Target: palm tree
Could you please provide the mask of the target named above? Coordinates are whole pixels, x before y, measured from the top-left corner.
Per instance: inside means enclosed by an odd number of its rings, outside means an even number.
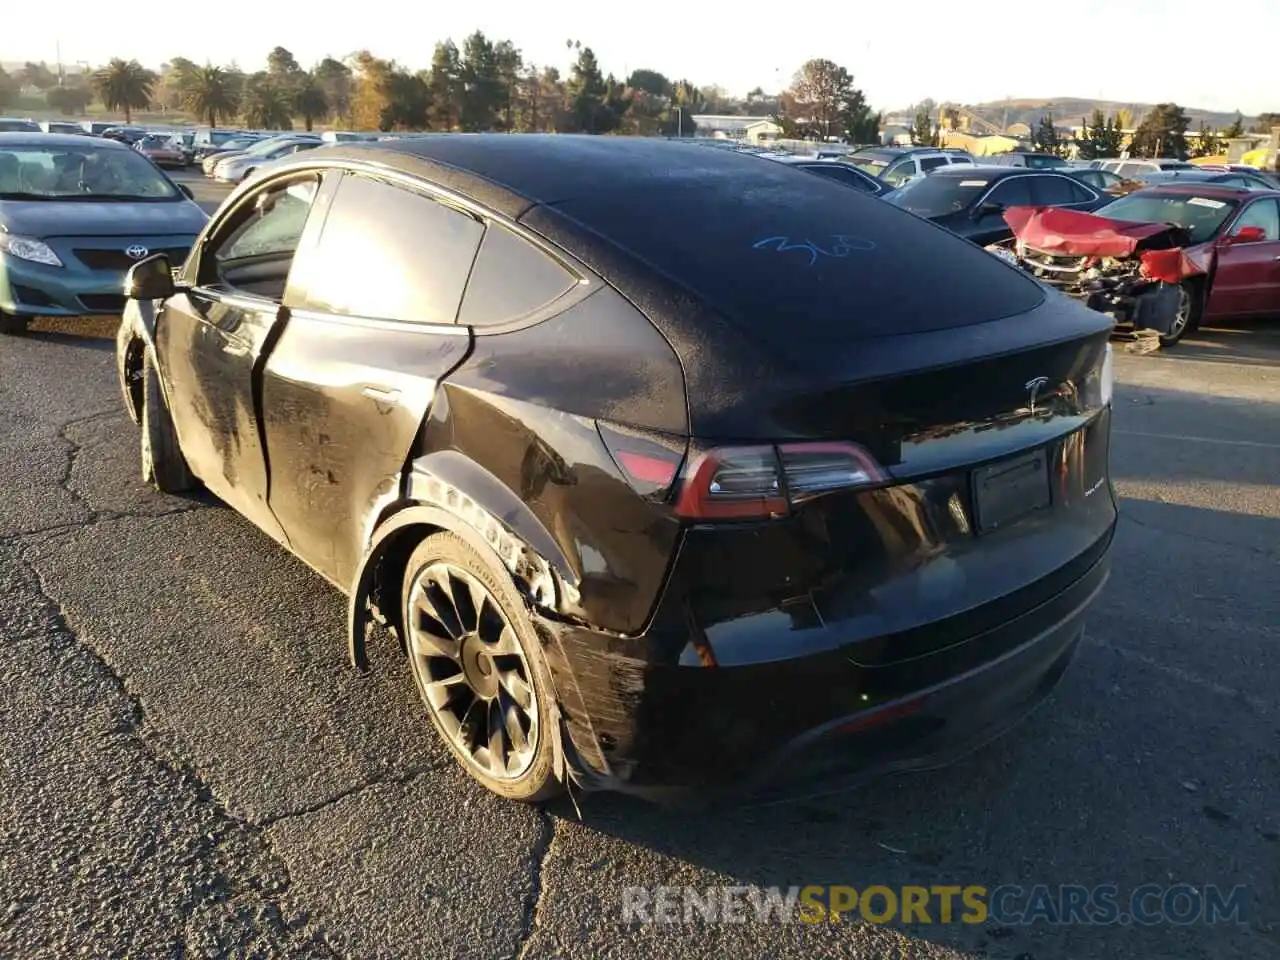
[[[328,97],[312,71],[307,71],[300,76],[293,94],[293,111],[303,119],[306,131],[312,131],[314,121],[327,115],[329,108]]]
[[[237,77],[221,67],[210,64],[190,71],[183,81],[184,92],[183,103],[186,108],[209,123],[210,128],[217,126],[219,117],[230,118],[235,116],[239,105]]]
[[[120,58],[114,58],[94,75],[94,86],[106,109],[124,112],[125,123],[130,123],[133,109],[144,109],[150,104],[155,75],[136,60],[126,61]]]
[[[292,109],[288,93],[265,72],[259,72],[247,79],[241,105],[241,115],[246,126],[256,129],[286,130],[292,127]]]

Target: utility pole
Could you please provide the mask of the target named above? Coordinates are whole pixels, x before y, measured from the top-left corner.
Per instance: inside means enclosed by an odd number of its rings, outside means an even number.
[[[56,40],[56,47],[57,73],[59,87],[64,85],[65,74],[64,72],[61,54],[60,40]]]

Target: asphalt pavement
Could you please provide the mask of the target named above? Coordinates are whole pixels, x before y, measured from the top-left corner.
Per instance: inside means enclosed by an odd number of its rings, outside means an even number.
[[[114,379],[109,324],[63,323],[0,343],[0,662],[7,689],[0,701],[0,956],[527,957],[726,957],[1273,958],[1280,953],[1280,742],[1275,679],[1280,662],[1280,328],[1203,334],[1175,351],[1119,358],[1112,464],[1123,507],[1111,581],[1097,605],[1079,655],[1052,699],[1007,737],[946,769],[882,779],[853,793],[712,814],[667,810],[604,794],[540,810],[503,803],[470,783],[435,739],[405,666],[388,646],[376,648],[373,674],[358,677],[344,663],[344,599],[232,511],[209,499],[157,496],[139,480],[137,431],[124,415]],[[1183,882],[1248,887],[1243,924],[953,925],[623,923],[622,888],[652,886],[1116,884],[1122,890]]]

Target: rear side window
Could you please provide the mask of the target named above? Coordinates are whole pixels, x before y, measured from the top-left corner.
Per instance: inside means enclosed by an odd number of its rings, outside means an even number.
[[[316,249],[307,255],[304,275],[298,279],[304,306],[323,312],[408,322],[453,323],[485,229],[478,219],[429,197],[371,177],[348,173],[339,184]]]
[[[1033,205],[1033,200],[1030,187],[1031,177],[1021,176],[1014,176],[1000,182],[993,190],[986,202],[1000,203],[1006,207]]]
[[[519,318],[540,309],[561,296],[576,285],[578,279],[557,261],[534,245],[501,226],[491,223],[487,228],[467,286],[465,299],[457,321],[463,325],[491,326]]]
[[[1050,176],[1038,176],[1032,178],[1032,195],[1034,203],[1038,205],[1064,205],[1083,202],[1093,199],[1090,194],[1077,184],[1064,177]]]

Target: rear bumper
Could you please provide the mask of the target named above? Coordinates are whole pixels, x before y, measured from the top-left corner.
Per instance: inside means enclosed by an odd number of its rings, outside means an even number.
[[[1087,572],[1056,595],[1023,614],[937,652],[881,667],[858,666],[844,647],[791,660],[737,667],[655,666],[609,656],[609,638],[574,630],[561,630],[562,663],[553,664],[558,690],[572,682],[574,696],[563,698],[580,781],[586,789],[609,789],[672,802],[749,794],[764,798],[806,795],[840,789],[887,772],[938,765],[964,754],[1003,732],[1032,710],[1060,680],[1079,642],[1088,608],[1109,577],[1111,528]]]

